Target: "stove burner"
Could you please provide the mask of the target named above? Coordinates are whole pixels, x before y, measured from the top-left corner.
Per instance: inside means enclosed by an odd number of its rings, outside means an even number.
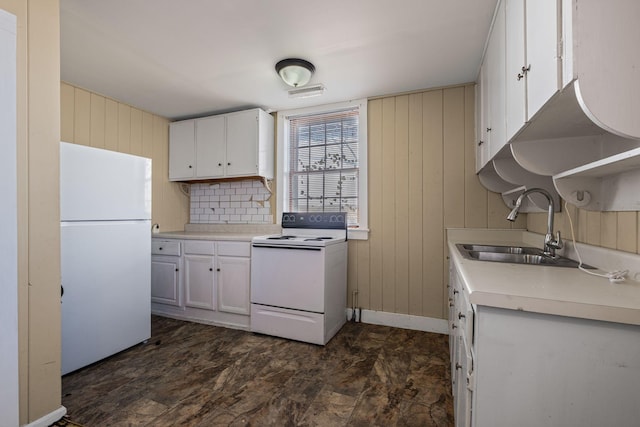
[[[297,238],[295,237],[297,236],[287,235],[285,236],[276,236],[266,238],[269,240],[289,240]]]

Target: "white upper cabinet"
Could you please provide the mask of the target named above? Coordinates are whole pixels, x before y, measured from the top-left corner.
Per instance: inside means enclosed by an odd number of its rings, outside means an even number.
[[[558,50],[560,45],[560,21],[558,9],[559,5],[558,0],[526,0],[526,35],[525,39],[526,45],[526,60],[523,73],[527,89],[527,120],[531,119],[560,88],[561,70],[561,58]]]
[[[248,177],[257,176],[273,179],[273,155],[274,151],[273,128],[273,117],[260,109],[253,109],[244,111],[196,119],[175,122],[170,124],[170,137],[169,178],[173,181],[184,181],[233,177]]]
[[[196,176],[195,163],[195,128],[194,121],[183,121],[179,122],[171,123],[169,135],[170,142],[169,149],[169,175],[171,180],[187,180],[192,179]]]
[[[523,126],[527,119],[526,106],[526,74],[522,69],[527,62],[525,52],[525,0],[506,0],[506,117],[506,134],[508,139],[512,138],[519,129]]]
[[[227,115],[226,173],[227,176],[234,176],[258,175],[258,154],[259,146],[255,142],[259,134],[259,118],[257,110],[251,110]],[[273,126],[271,129],[273,134]]]
[[[195,159],[197,176],[210,177],[223,177],[225,174],[226,148],[226,121],[224,116],[213,116],[193,121],[195,127],[196,139],[196,157]],[[249,143],[254,142],[250,139]]]
[[[506,115],[505,102],[506,98],[505,75],[505,3],[501,2],[497,10],[487,49],[485,61],[488,85],[488,104],[489,104],[486,130],[489,147],[489,156],[494,157],[507,142],[506,137]]]
[[[636,48],[640,37],[640,1],[631,0],[502,0],[505,10],[505,77],[502,88],[489,76],[488,106],[480,102],[483,111],[477,117],[490,116],[491,130],[489,159],[478,149],[480,173],[490,168],[491,161],[512,157],[523,169],[534,174],[552,177],[555,188],[563,199],[589,210],[640,210],[636,189],[640,182],[640,65],[640,49]],[[498,10],[483,61],[482,70],[491,70],[498,56],[493,38],[500,34],[500,8]],[[496,115],[502,111],[505,117],[506,127],[504,141],[510,145],[502,149],[496,137]],[[503,110],[494,101],[505,95]],[[520,184],[530,187],[526,176],[522,176]],[[482,72],[478,80],[483,91],[484,76]],[[493,176],[493,171],[486,171],[484,175]]]
[[[488,126],[488,78],[485,64],[481,67],[476,88],[476,133],[477,137],[476,156],[476,172],[480,171],[488,161],[490,157],[488,137],[486,130]]]
[[[558,11],[558,0],[506,0],[506,114],[507,140],[511,140],[516,134],[542,107],[560,89],[561,69],[561,57],[558,51],[560,44],[560,19]]]
[[[640,39],[640,2],[636,0],[611,0],[607,1],[595,0],[574,0],[574,33],[577,39],[574,44],[576,87],[578,101],[588,117],[602,129],[623,137],[640,138],[640,121],[638,117],[640,110],[640,50],[638,46]]]

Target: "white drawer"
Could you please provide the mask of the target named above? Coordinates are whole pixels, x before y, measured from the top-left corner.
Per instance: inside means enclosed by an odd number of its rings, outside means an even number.
[[[218,242],[218,255],[231,256],[250,257],[251,251],[251,247],[249,242]]]
[[[214,242],[210,241],[198,240],[185,240],[184,243],[184,249],[185,253],[192,254],[211,255],[215,254],[214,246]]]
[[[251,304],[251,331],[264,334],[322,345],[326,344],[327,340],[324,331],[324,315],[316,313],[288,309],[284,308]]]
[[[170,240],[162,240],[152,239],[152,255],[158,255],[179,256],[181,255],[180,246],[180,241]]]

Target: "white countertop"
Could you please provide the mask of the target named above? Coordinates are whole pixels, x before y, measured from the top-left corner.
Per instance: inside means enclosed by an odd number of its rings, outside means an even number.
[[[173,232],[164,232],[152,234],[153,238],[179,239],[200,240],[216,240],[239,241],[245,241],[249,242],[256,236],[263,235],[263,233],[249,233],[227,232],[212,232],[190,231],[175,231]]]
[[[281,233],[281,226],[272,224],[185,224],[185,230],[161,232],[152,234],[153,238],[181,239],[202,240],[214,240],[245,241],[250,242],[254,236],[277,234]]]
[[[575,268],[554,267],[535,265],[524,265],[471,260],[462,257],[454,244],[459,243],[518,245],[542,247],[543,236],[519,230],[447,229],[449,252],[458,269],[468,289],[470,303],[478,305],[630,324],[640,325],[640,284],[637,280],[640,276],[640,255],[577,244],[584,262],[599,267],[608,269],[625,267],[631,270],[630,279],[621,283],[612,283],[606,278],[591,276]],[[569,252],[573,246],[569,241]],[[575,259],[571,252],[568,256]]]

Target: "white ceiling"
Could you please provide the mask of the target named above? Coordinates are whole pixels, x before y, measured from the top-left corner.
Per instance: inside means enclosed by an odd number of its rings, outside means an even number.
[[[257,106],[274,111],[469,82],[476,79],[496,0],[103,0],[61,0],[61,80],[170,119],[191,117]],[[309,60],[317,68],[310,84],[323,83],[327,89],[322,96],[303,99],[289,99],[286,86],[275,72],[274,64],[285,57],[298,57]]]

